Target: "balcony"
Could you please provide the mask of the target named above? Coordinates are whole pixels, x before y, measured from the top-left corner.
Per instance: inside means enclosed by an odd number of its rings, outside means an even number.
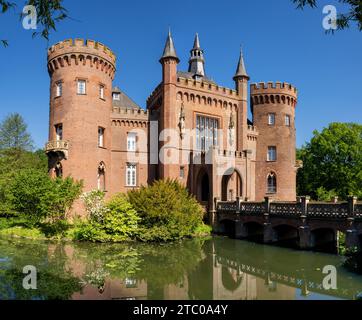
[[[47,142],[45,148],[45,152],[48,154],[54,153],[63,158],[66,159],[68,158],[69,142],[64,140],[54,140],[56,141],[51,141]]]

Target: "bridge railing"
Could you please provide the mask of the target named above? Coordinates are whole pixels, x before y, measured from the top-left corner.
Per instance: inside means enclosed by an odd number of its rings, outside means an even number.
[[[326,218],[345,219],[351,217],[351,218],[362,219],[362,203],[357,203],[356,197],[350,196],[347,202],[336,203],[314,202],[309,203],[309,197],[300,197],[299,201],[293,202],[274,202],[268,197],[266,197],[264,202],[256,202],[242,201],[238,199],[235,201],[219,201],[216,197],[215,200],[216,208],[217,212],[224,213],[246,215],[255,215],[262,216],[267,213],[271,216],[292,217],[301,217],[303,216],[313,218]]]
[[[310,217],[314,217],[318,218],[319,217],[340,218],[346,218],[349,216],[349,212],[348,203],[309,203],[307,207],[307,216]]]
[[[266,206],[264,202],[240,202],[240,210],[239,208],[240,214],[255,215],[263,215],[267,210]]]
[[[269,215],[286,216],[290,216],[294,217],[296,216],[298,217],[302,215],[303,211],[302,207],[302,203],[298,202],[291,203],[283,202],[271,202],[270,205]]]
[[[217,203],[216,208],[218,212],[234,212],[236,213],[239,209],[239,205],[238,201],[230,202],[232,201],[217,201]]]

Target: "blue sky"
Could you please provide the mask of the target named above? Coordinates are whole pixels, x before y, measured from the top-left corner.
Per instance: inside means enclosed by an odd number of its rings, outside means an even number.
[[[269,81],[285,81],[294,84],[299,90],[299,101],[296,114],[297,138],[298,147],[309,140],[314,129],[320,130],[331,122],[362,122],[361,96],[362,88],[362,35],[354,25],[350,30],[338,32],[334,35],[326,35],[322,26],[322,7],[327,4],[335,4],[338,10],[344,9],[336,0],[320,0],[318,9],[296,10],[291,0],[261,1],[248,0],[198,1],[191,0],[177,1],[166,0],[142,1],[138,0],[130,1],[108,0],[100,1],[65,0],[64,5],[69,11],[71,18],[61,23],[51,35],[49,45],[68,38],[87,38],[99,41],[110,47],[118,55],[117,74],[114,84],[118,85],[134,100],[143,107],[148,96],[161,79],[161,67],[158,60],[162,52],[168,27],[171,27],[177,51],[181,61],[178,69],[187,70],[187,63],[195,32],[199,32],[201,45],[205,52],[207,74],[221,85],[234,88],[233,79],[241,43],[244,51],[246,66],[252,82]],[[43,147],[48,135],[49,80],[46,65],[46,41],[40,38],[32,39],[31,32],[23,29],[21,23],[15,13],[10,12],[0,18],[0,39],[9,39],[9,48],[0,48],[1,65],[0,74],[0,120],[11,112],[19,112],[24,116],[37,147]],[[26,1],[17,1],[20,7]]]

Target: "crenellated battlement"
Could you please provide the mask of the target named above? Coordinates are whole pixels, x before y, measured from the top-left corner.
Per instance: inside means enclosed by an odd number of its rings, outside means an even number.
[[[238,94],[236,90],[220,86],[214,83],[206,82],[193,79],[184,78],[182,77],[178,77],[177,80],[177,85],[186,88],[203,91],[206,93],[218,94],[226,97],[227,98],[232,98],[236,99],[238,98]]]
[[[150,113],[149,110],[141,109],[133,109],[129,108],[119,107],[114,106],[113,109],[113,113],[119,115],[123,115],[137,117],[144,119],[148,119],[149,113]]]
[[[87,65],[100,69],[110,75],[113,79],[116,69],[115,65],[116,63],[116,55],[108,47],[101,43],[93,40],[75,39],[68,39],[55,44],[48,49],[48,70],[50,75],[57,69],[73,65]]]
[[[139,128],[146,128],[149,123],[149,116],[151,112],[149,110],[139,109],[133,109],[118,107],[113,107],[113,112],[111,116],[112,120],[112,126],[121,126]]]
[[[297,102],[298,91],[294,86],[288,83],[283,82],[271,82],[265,83],[264,81],[259,83],[254,83],[250,85],[250,90],[251,100],[253,105],[264,104],[286,104],[295,107]]]

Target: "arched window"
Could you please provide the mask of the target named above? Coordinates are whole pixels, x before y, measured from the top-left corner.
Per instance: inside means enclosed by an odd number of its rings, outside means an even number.
[[[98,190],[103,191],[105,191],[106,190],[105,185],[105,164],[102,162],[101,162],[98,167],[97,184],[97,186]]]
[[[277,191],[277,182],[275,172],[274,174],[273,172],[269,174],[267,180],[267,193],[276,193]]]

